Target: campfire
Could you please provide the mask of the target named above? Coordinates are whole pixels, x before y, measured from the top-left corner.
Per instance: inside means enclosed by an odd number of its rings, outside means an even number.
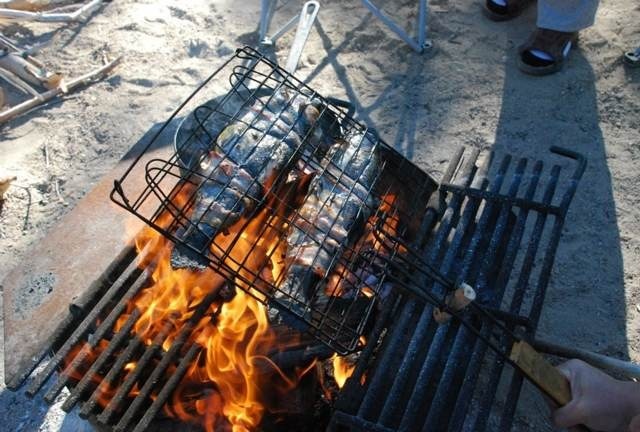
[[[232,282],[211,268],[196,270],[171,268],[171,257],[174,244],[153,229],[147,228],[135,238],[139,269],[152,269],[148,285],[127,303],[126,308],[114,325],[113,334],[130,327],[130,337],[140,341],[142,351],[153,348],[167,352],[175,345],[197,347],[188,352],[189,363],[182,379],[163,409],[163,415],[183,421],[201,424],[205,431],[255,431],[266,412],[283,414],[277,401],[296,388],[305,376],[313,374],[323,388],[328,402],[332,400],[355,368],[346,358],[335,354],[321,366],[317,358],[305,359],[295,366],[283,369],[272,358],[292,347],[301,346],[301,334],[271,325],[267,306],[259,300],[262,296],[260,291],[244,282],[252,274],[261,274],[267,281],[283,280],[285,251],[277,251],[286,220],[283,216],[285,204],[305,195],[297,183],[292,185],[288,184],[250,221],[240,220],[225,233],[217,237],[211,247],[212,252],[223,252],[240,277]],[[89,380],[97,387],[92,397],[102,409],[113,412],[122,399],[133,399],[142,391],[132,378],[158,366],[158,358],[144,357],[127,362],[118,376],[105,377],[90,371],[90,367],[109,346],[109,341],[104,339],[96,343],[76,347],[66,358],[64,370],[71,378]],[[176,373],[176,367],[168,366],[162,378],[166,380]],[[167,227],[173,220],[167,212],[158,222]],[[184,193],[176,198],[176,206],[184,205]],[[115,357],[130,358],[124,347]],[[362,236],[364,241],[375,242],[370,234]],[[78,363],[77,358],[81,352],[84,362]],[[151,399],[156,400],[158,394],[150,393]]]
[[[170,430],[190,427],[205,431],[334,430],[344,431],[484,430],[504,373],[506,340],[535,329],[567,208],[584,169],[583,157],[555,147],[553,153],[578,162],[574,173],[563,184],[560,165],[545,173],[541,162],[513,161],[507,154],[496,164],[491,154],[481,160],[477,150],[456,153],[440,185],[351,117],[345,105],[326,99],[252,49],[243,48],[205,83],[214,87],[213,95],[199,88],[137,156],[114,185],[111,199],[148,224],[110,265],[104,283],[51,344],[54,356],[29,384],[27,394],[34,396],[55,371],[59,375],[43,397],[52,404],[65,386],[71,390],[62,407],[68,411],[78,406],[80,416],[117,431],[158,429],[165,422]],[[500,415],[504,425],[510,425],[522,382],[521,368],[509,359],[516,372]],[[179,114],[182,118],[168,152],[163,132]],[[224,92],[217,87],[215,76],[229,77]]]

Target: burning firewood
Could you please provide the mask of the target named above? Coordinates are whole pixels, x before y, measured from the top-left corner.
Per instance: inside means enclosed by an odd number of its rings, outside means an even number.
[[[0,202],[5,200],[4,199],[4,194],[6,193],[10,186],[12,182],[16,180],[17,178],[16,176],[8,175],[0,175]]]

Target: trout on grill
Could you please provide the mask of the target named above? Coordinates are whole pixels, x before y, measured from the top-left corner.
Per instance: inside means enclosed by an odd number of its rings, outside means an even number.
[[[198,253],[179,243],[172,252],[171,263],[173,268],[201,269],[209,265],[205,255],[213,237],[235,223],[244,215],[252,211],[261,200],[271,183],[293,159],[305,139],[313,153],[323,154],[334,140],[339,126],[330,114],[321,115],[323,106],[321,102],[283,88],[277,91],[266,101],[259,99],[237,120],[222,130],[215,141],[214,148],[199,163],[190,179],[197,187],[192,211],[189,217],[188,227],[176,234],[188,245],[198,250]]]
[[[288,233],[286,258],[287,270],[285,278],[279,288],[299,302],[307,303],[312,300],[317,293],[323,293],[322,289],[317,286],[319,281],[329,273],[346,246],[352,242],[375,207],[375,200],[370,193],[378,167],[377,151],[375,141],[368,134],[358,133],[351,133],[332,147],[327,154],[328,163],[322,172],[311,181],[306,199],[294,217]]]

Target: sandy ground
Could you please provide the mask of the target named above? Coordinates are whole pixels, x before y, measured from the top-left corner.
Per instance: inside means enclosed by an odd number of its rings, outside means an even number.
[[[572,206],[556,260],[539,332],[544,338],[640,362],[640,156],[640,69],[630,70],[621,63],[621,52],[640,45],[640,5],[634,0],[602,0],[595,27],[581,33],[581,42],[563,71],[551,77],[535,78],[520,74],[515,65],[515,49],[535,24],[535,7],[511,23],[491,23],[481,15],[479,0],[433,0],[430,5],[429,28],[436,47],[430,55],[417,55],[382,26],[358,1],[323,0],[318,23],[312,32],[298,73],[321,93],[350,99],[357,107],[358,117],[377,129],[384,139],[439,179],[458,144],[547,159],[549,146],[557,144],[586,154],[590,163]],[[28,258],[28,251],[144,133],[163,120],[195,86],[240,45],[257,43],[258,1],[240,3],[229,0],[191,0],[185,3],[166,0],[115,0],[107,4],[85,24],[68,26],[35,24],[5,26],[3,33],[26,45],[49,42],[38,56],[54,69],[74,76],[98,65],[103,53],[126,56],[115,76],[22,117],[0,128],[0,170],[18,175],[18,184],[31,192],[30,207],[25,189],[12,188],[0,214],[0,281],[17,262]],[[82,430],[84,424],[73,418],[0,388],[0,431]],[[544,405],[536,393],[525,391],[513,430],[551,430],[542,413]],[[396,19],[412,27],[416,14],[416,2],[405,0],[380,1]],[[292,0],[277,13],[274,24],[283,23],[300,4]],[[291,35],[278,42],[277,55],[284,61]]]

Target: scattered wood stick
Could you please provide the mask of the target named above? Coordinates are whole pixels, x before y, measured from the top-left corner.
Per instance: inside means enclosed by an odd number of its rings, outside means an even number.
[[[28,84],[41,86],[45,88],[50,89],[57,87],[62,77],[58,74],[50,73],[39,64],[29,60],[28,55],[26,58],[19,53],[15,52],[6,52],[0,58],[0,68],[12,73]]]
[[[24,93],[29,94],[33,96],[38,96],[39,92],[31,86],[12,73],[1,68],[0,69],[0,78],[4,79],[15,87],[19,90],[23,91]]]
[[[35,11],[37,12],[4,8],[0,8],[0,19],[17,20],[22,20],[42,22],[71,22],[84,21],[88,15],[89,15],[101,5],[103,0],[93,0],[73,12],[67,13],[51,13]]]
[[[28,186],[23,186],[19,184],[14,183],[13,186],[20,189],[24,190],[27,196],[27,203],[25,215],[22,230],[26,231],[29,225],[30,214],[30,210],[32,205],[32,197],[31,192]],[[0,212],[1,210],[1,205],[4,201],[0,200]]]
[[[43,151],[45,160],[45,164],[46,168],[49,168],[50,164],[50,159],[48,150],[48,146],[46,142],[45,142],[43,146]]]
[[[62,5],[69,3],[69,0],[0,0],[0,7],[4,8],[13,9],[33,11],[39,11]]]
[[[59,179],[57,178],[55,178],[54,183],[54,189],[60,203],[66,206],[67,204],[63,197],[62,196],[59,187]]]
[[[114,69],[123,57],[118,57],[112,61],[86,74],[68,81],[63,80],[58,87],[47,91],[31,99],[10,108],[4,111],[0,112],[0,124],[8,121],[18,116],[27,112],[32,109],[49,101],[61,94],[69,92],[80,86],[102,78]]]

